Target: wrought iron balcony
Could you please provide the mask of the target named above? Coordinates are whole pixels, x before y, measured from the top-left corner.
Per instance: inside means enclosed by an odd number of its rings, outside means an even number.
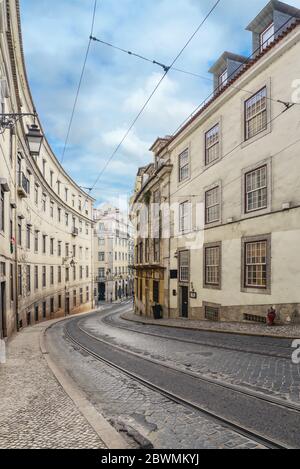
[[[18,186],[17,190],[19,195],[21,198],[25,198],[28,197],[29,193],[29,180],[25,175],[23,172],[19,172],[18,175]]]

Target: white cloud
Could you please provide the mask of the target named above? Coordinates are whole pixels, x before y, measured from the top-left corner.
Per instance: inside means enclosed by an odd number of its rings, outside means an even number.
[[[64,163],[73,178],[87,186],[92,186],[99,172],[161,77],[163,71],[154,65],[129,56],[96,43],[92,44]],[[62,150],[89,35],[93,0],[21,0],[23,24],[24,48],[32,90],[45,132],[60,157]],[[99,2],[94,34],[107,41],[165,63],[170,64],[192,32],[200,23],[213,4],[214,0],[111,0]],[[97,185],[104,188],[94,194],[101,201],[119,191],[131,191],[137,168],[151,159],[148,149],[156,137],[172,133],[177,127],[212,90],[212,83],[171,70],[156,94]],[[182,55],[176,66],[209,77],[208,69],[225,49],[246,55],[251,50],[251,35],[243,29],[269,0],[252,0],[241,5],[240,0],[226,0],[221,3]],[[288,0],[289,3],[300,8],[300,0]]]

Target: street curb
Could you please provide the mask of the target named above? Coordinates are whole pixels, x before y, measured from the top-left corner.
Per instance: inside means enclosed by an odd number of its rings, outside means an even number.
[[[68,375],[50,358],[46,345],[46,333],[49,328],[58,323],[69,318],[62,318],[49,324],[40,334],[39,340],[40,344],[40,349],[47,364],[54,376],[65,392],[70,398],[81,413],[109,450],[110,449],[129,449],[129,446],[126,441],[117,431],[96,409],[88,400],[72,378]],[[87,315],[91,313],[83,313]]]
[[[169,328],[180,329],[192,331],[206,332],[210,332],[222,334],[249,336],[258,337],[280,339],[295,340],[300,337],[294,336],[285,336],[257,333],[250,332],[234,331],[215,329],[200,327],[184,327],[179,324],[177,325],[171,325],[159,323],[159,320],[151,322],[147,322],[142,320],[138,320],[134,318],[125,317],[126,312],[120,316],[124,320],[138,324],[149,325],[155,325],[160,327]]]

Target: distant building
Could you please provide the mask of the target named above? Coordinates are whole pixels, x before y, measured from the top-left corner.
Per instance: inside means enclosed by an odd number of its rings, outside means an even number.
[[[132,228],[126,214],[124,214],[118,209],[112,206],[107,205],[100,210],[94,210],[94,262],[95,284],[95,296],[98,301],[104,301],[108,302],[115,301],[131,297],[133,290],[133,270],[132,272],[134,245]]]

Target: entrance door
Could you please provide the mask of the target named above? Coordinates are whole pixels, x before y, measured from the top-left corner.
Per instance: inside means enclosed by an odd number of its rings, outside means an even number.
[[[106,297],[106,287],[105,283],[101,282],[103,283],[99,283],[99,301],[105,301]]]
[[[70,300],[69,296],[66,296],[65,301],[65,314],[68,315],[70,314]]]
[[[0,319],[1,323],[0,324],[0,339],[7,337],[7,333],[6,316],[6,307],[5,309],[6,301],[6,296],[5,291],[6,283],[2,281],[1,285],[0,298],[0,309],[1,307],[0,315]]]
[[[180,298],[181,303],[180,307],[181,317],[184,318],[188,318],[189,310],[189,288],[185,286],[182,286],[181,289],[181,300]]]

